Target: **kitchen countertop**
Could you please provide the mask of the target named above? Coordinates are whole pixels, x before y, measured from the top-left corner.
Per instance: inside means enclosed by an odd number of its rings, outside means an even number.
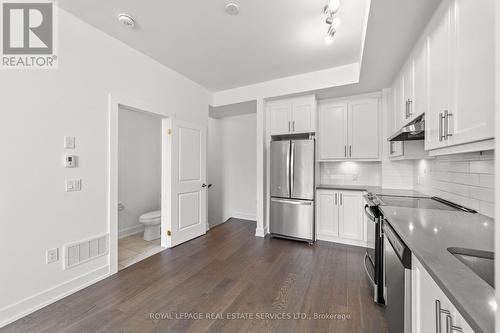
[[[496,305],[494,289],[450,253],[447,248],[452,247],[467,248],[488,251],[494,251],[494,219],[478,214],[474,214],[457,211],[411,208],[387,206],[379,206],[385,218],[422,264],[468,323],[476,332],[489,333],[494,331]]]
[[[391,189],[383,188],[378,186],[358,185],[331,185],[321,184],[316,186],[316,189],[331,190],[346,190],[365,191],[373,194],[386,195],[408,196],[429,197],[421,193],[413,190]]]

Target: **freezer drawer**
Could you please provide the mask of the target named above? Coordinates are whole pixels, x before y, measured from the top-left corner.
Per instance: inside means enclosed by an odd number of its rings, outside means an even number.
[[[270,230],[271,234],[297,238],[314,241],[314,201],[271,198],[270,217]]]

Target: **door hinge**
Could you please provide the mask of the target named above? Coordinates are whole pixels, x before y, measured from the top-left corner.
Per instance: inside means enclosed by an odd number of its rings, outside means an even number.
[[[171,236],[172,234],[171,230],[167,230],[166,234],[167,232],[167,236]]]
[[[172,134],[172,130],[170,127],[167,131],[167,134],[170,135]]]

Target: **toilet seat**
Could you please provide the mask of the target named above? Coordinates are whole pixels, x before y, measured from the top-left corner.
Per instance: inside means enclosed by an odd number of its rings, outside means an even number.
[[[159,222],[161,219],[161,210],[156,210],[158,211],[154,211],[146,213],[140,216],[139,221],[142,223],[146,223]]]

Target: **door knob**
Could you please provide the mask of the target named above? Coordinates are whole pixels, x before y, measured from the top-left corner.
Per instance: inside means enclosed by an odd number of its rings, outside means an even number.
[[[207,187],[207,184],[203,183],[201,187],[203,188]]]
[[[212,184],[208,184],[208,188],[211,188],[212,186]]]

